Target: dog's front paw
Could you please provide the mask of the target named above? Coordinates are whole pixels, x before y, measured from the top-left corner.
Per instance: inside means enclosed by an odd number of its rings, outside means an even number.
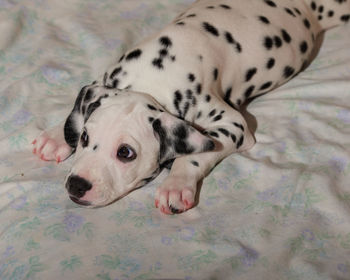
[[[156,191],[155,202],[155,206],[160,209],[161,212],[165,214],[178,214],[188,210],[194,206],[195,202],[196,187],[196,183],[190,184],[183,179],[175,178],[167,178],[164,182]]]
[[[69,157],[72,152],[72,148],[62,139],[55,139],[51,137],[49,133],[43,131],[32,143],[34,147],[33,150],[33,154],[37,155],[41,160],[48,161],[55,161],[58,163],[64,160]]]

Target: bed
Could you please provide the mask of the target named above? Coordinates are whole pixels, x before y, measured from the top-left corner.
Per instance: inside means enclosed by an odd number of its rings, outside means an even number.
[[[102,75],[107,67],[131,46],[171,21],[191,0],[70,0],[0,0],[0,279],[187,279],[236,279],[341,280],[350,279],[350,25],[336,28],[326,33],[318,55],[308,68],[287,84],[253,101],[247,109],[257,120],[256,138],[258,143],[249,151],[231,156],[220,163],[203,182],[197,207],[183,214],[170,216],[161,214],[154,206],[154,191],[166,174],[162,173],[156,180],[107,207],[96,209],[85,209],[70,201],[63,186],[65,176],[72,162],[71,158],[60,164],[43,162],[32,155],[31,141],[43,130],[60,123],[71,109],[79,89]]]

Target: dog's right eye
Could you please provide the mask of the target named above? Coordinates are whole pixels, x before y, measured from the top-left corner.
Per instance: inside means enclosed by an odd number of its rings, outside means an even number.
[[[136,153],[133,148],[126,144],[122,144],[118,149],[117,153],[117,157],[120,161],[125,162],[129,162],[133,160],[137,157]]]
[[[85,129],[84,130],[81,136],[81,143],[83,148],[88,146],[89,142],[89,137]]]

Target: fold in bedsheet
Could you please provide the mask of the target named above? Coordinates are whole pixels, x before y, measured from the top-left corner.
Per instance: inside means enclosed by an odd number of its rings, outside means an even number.
[[[100,209],[85,209],[71,203],[63,187],[64,176],[72,163],[71,159],[61,164],[41,162],[31,154],[31,142],[41,131],[62,121],[68,113],[81,86],[94,80],[129,47],[166,24],[192,0],[128,0],[18,1],[0,0],[0,279],[263,279],[350,279],[350,26],[340,27],[326,33],[319,55],[309,67],[292,81],[270,94],[255,100],[248,109],[257,119],[256,144],[252,150],[231,156],[218,165],[204,181],[200,194],[200,201],[197,207],[181,215],[163,216],[154,206],[153,198],[156,186],[161,182],[160,178],[111,205]]]

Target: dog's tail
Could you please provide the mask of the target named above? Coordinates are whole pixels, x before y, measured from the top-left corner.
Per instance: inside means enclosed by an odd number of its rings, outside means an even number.
[[[305,2],[309,7],[310,11],[318,21],[322,29],[322,30],[326,30],[336,26],[350,22],[350,0],[305,0]]]

